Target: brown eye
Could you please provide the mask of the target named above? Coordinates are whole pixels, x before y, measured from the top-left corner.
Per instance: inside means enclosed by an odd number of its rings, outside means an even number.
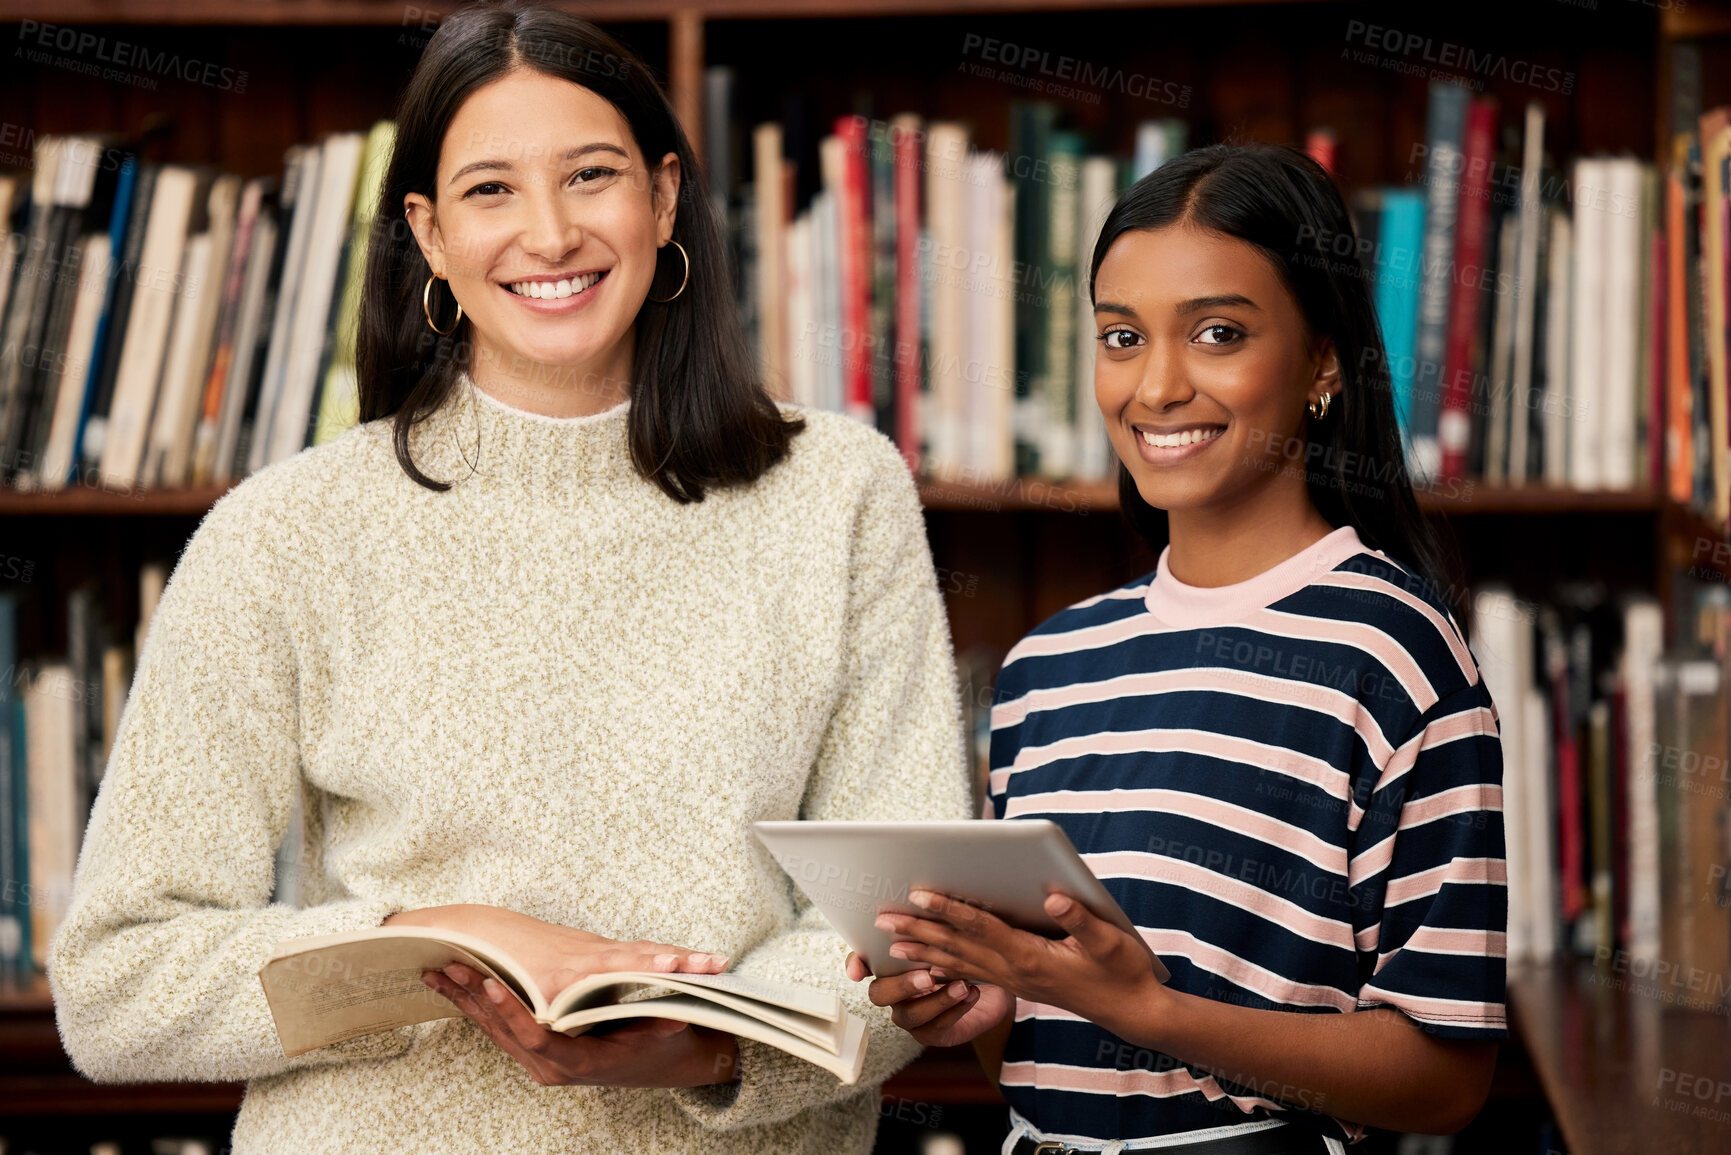
[[[1108,349],[1124,349],[1133,347],[1141,342],[1140,336],[1128,329],[1112,329],[1098,337]]]
[[[1201,335],[1206,337],[1212,335],[1211,339],[1204,340],[1203,343],[1210,344],[1223,345],[1232,343],[1242,335],[1240,331],[1233,326],[1222,324],[1214,324],[1204,328]]]

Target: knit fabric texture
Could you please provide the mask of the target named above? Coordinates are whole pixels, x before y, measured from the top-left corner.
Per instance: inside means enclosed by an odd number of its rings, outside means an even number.
[[[705,1152],[868,1152],[878,1120],[878,1086],[920,1050],[843,972],[846,948],[749,831],[755,819],[925,820],[972,816],[953,657],[916,489],[890,440],[848,417],[808,409],[788,457],[755,481],[679,505],[634,471],[627,448],[628,402],[588,418],[547,418],[505,406],[462,378],[446,403],[410,434],[414,460],[449,492],[417,486],[397,464],[389,420],[370,422],[247,478],[214,505],[183,552],[156,610],[79,856],[70,911],[50,943],[49,975],[62,1043],[76,1068],[95,1081],[246,1080],[233,1153]],[[281,940],[373,927],[395,911],[457,903],[487,903],[619,939],[650,939],[729,956],[736,972],[835,990],[870,1025],[866,1068],[859,1086],[764,1045],[742,1039],[739,1083],[683,1090],[543,1085],[460,1014],[284,1058],[256,972]],[[297,798],[304,817],[298,906],[272,902],[274,859]]]

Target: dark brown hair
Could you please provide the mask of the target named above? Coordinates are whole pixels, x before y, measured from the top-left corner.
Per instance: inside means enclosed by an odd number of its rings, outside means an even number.
[[[477,3],[453,13],[434,34],[403,95],[396,117],[397,133],[368,250],[356,351],[360,420],[392,418],[397,459],[413,481],[436,491],[450,487],[425,475],[410,457],[409,432],[447,400],[471,352],[466,320],[447,337],[432,334],[423,315],[421,293],[431,271],[403,217],[404,195],[416,191],[436,202],[436,170],[444,137],[459,108],[473,91],[517,69],[528,69],[587,88],[618,108],[649,164],[672,151],[681,163],[681,188],[673,235],[689,255],[689,282],[670,303],[645,302],[637,315],[628,425],[629,450],[635,469],[677,502],[701,501],[707,488],[752,482],[784,456],[804,421],[783,416],[756,373],[733,301],[721,233],[697,159],[669,103],[646,66],[612,37],[578,17],[531,3]],[[672,286],[650,290],[666,296]]]
[[[1347,209],[1329,175],[1314,159],[1288,146],[1253,143],[1215,145],[1190,151],[1145,175],[1120,198],[1104,222],[1089,268],[1090,301],[1102,260],[1123,233],[1184,223],[1245,241],[1260,250],[1271,262],[1297,304],[1310,332],[1333,338],[1344,388],[1323,420],[1305,419],[1307,493],[1321,515],[1333,526],[1353,525],[1366,547],[1382,550],[1432,586],[1463,624],[1470,625],[1471,600],[1458,596],[1458,558],[1425,518],[1414,495],[1395,411],[1386,353],[1368,282],[1356,256],[1319,262],[1306,250],[1306,238],[1356,236]],[[1168,542],[1168,514],[1144,501],[1129,470],[1119,463],[1118,484],[1121,508],[1130,526],[1158,553]],[[1376,472],[1368,485],[1356,463],[1367,463]]]

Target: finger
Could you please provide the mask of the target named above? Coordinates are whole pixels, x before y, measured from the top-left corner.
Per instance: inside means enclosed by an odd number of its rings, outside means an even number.
[[[1021,933],[987,910],[934,891],[915,889],[909,893],[909,902],[928,911],[928,917],[952,929],[955,933],[993,947],[1002,952],[1011,936]]]
[[[982,997],[980,986],[968,985],[966,994],[952,1006],[944,1010],[925,1025],[924,1030],[928,1032],[943,1032],[955,1027],[974,1007]]]
[[[950,973],[963,978],[989,979],[983,970],[968,959],[951,953],[941,947],[915,941],[901,941],[892,944],[888,951],[892,957],[919,964],[925,967],[940,966]]]
[[[930,995],[898,1004],[892,1016],[896,1024],[907,1031],[927,1027],[962,1003],[967,1002],[970,991],[977,992],[979,988],[957,981]]]
[[[899,975],[879,977],[868,988],[868,999],[876,1006],[890,1006],[931,993],[936,985],[926,969],[916,969]]]
[[[982,941],[945,923],[917,917],[885,912],[878,916],[875,925],[897,936],[888,951],[892,957],[938,967],[953,968],[956,977],[990,979],[985,969],[995,959],[1001,959],[1018,946],[1013,940],[1004,944]],[[1027,932],[1011,931],[1011,935],[1021,935]]]
[[[1045,898],[1044,909],[1086,953],[1093,957],[1103,957],[1120,948],[1128,935],[1119,927],[1094,915],[1082,903],[1063,893],[1053,892]],[[1146,951],[1145,945],[1137,935],[1134,940]]]
[[[862,981],[866,978],[871,976],[871,972],[857,953],[850,951],[846,957],[845,968],[847,974],[851,981],[857,982]]]

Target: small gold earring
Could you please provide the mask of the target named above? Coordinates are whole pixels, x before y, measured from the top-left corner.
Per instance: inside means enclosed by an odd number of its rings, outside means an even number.
[[[1326,416],[1332,395],[1328,392],[1321,392],[1318,402],[1307,402],[1307,409],[1313,419],[1320,420]]]
[[[430,310],[430,291],[435,280],[439,278],[435,275],[430,275],[423,290],[423,307],[428,326],[438,335],[448,335],[453,332],[462,319],[463,314],[462,305],[458,302],[456,318],[448,329],[439,329],[434,322]]]

